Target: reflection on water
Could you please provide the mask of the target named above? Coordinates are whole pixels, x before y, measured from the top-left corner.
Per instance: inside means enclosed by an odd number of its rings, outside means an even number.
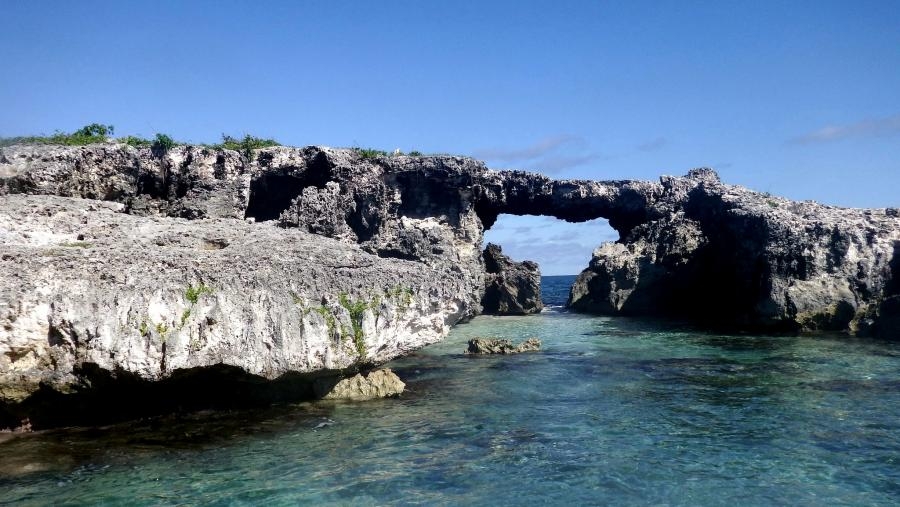
[[[223,504],[322,505],[444,504],[505,505],[669,504],[674,505],[897,505],[900,495],[900,348],[896,344],[831,337],[718,336],[650,325],[625,319],[595,318],[552,311],[525,317],[480,317],[455,329],[448,340],[391,364],[409,386],[401,399],[358,403],[309,403],[260,411],[194,414],[98,429],[56,431],[18,437],[0,443],[0,503],[20,505],[176,505],[218,502]],[[543,340],[543,352],[503,357],[469,357],[462,354],[468,338],[489,335],[520,340],[533,335]]]

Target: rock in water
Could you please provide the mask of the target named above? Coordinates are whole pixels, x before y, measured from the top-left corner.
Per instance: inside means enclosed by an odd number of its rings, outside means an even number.
[[[353,400],[357,401],[397,396],[405,390],[405,383],[390,369],[386,368],[372,371],[365,375],[357,374],[352,377],[347,378],[327,380],[321,379],[316,382],[315,387],[317,396],[323,399],[334,400]]]
[[[468,347],[465,354],[515,354],[525,352],[539,351],[541,347],[541,341],[536,338],[529,338],[518,345],[514,345],[512,341],[507,339],[491,338],[476,338],[468,341]]]
[[[540,271],[538,265],[532,261],[516,262],[503,254],[500,246],[493,244],[488,244],[483,253],[483,257],[485,265],[485,293],[482,299],[483,313],[499,315],[522,315],[540,312],[543,307],[541,299],[541,286]]]

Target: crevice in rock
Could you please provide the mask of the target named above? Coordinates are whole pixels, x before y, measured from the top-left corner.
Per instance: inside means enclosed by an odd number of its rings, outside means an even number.
[[[278,219],[281,213],[289,207],[294,199],[301,194],[302,190],[307,186],[303,178],[292,175],[265,173],[256,178],[251,182],[248,206],[245,214],[245,218],[253,218],[257,221],[266,221]]]
[[[259,174],[251,181],[248,205],[245,214],[245,218],[253,218],[257,221],[266,221],[278,219],[284,211],[291,207],[294,202],[302,193],[304,188],[313,187],[320,189],[324,189],[327,183],[332,180],[333,167],[325,152],[320,152],[308,160],[305,168],[286,166]]]
[[[401,216],[417,219],[421,219],[433,217],[446,217],[451,226],[459,227],[460,204],[461,202],[459,189],[465,187],[459,182],[452,181],[444,174],[426,174],[421,171],[397,173],[393,178],[401,192],[401,201],[398,212]]]

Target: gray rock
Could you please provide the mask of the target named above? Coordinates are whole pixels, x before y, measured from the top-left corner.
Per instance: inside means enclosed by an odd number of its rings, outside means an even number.
[[[647,191],[647,218],[624,232],[619,242],[602,244],[595,251],[589,267],[580,274],[571,292],[569,304],[579,310],[605,314],[673,316],[724,328],[796,331],[831,330],[885,336],[898,335],[891,299],[896,293],[900,244],[900,221],[887,209],[845,209],[808,202],[795,202],[743,188],[720,183],[711,170],[693,171],[683,178],[663,177],[659,185]]]
[[[319,147],[258,149],[249,154],[184,145],[163,154],[107,142],[83,147],[41,145],[0,147],[0,403],[18,403],[41,386],[58,393],[88,388],[94,381],[85,370],[155,382],[181,372],[226,365],[266,380],[292,374],[334,373],[380,363],[442,338],[452,324],[478,314],[486,286],[482,234],[502,213],[548,215],[575,222],[604,217],[621,234],[618,242],[601,245],[573,288],[569,304],[577,310],[608,314],[670,316],[742,329],[835,330],[897,338],[900,319],[900,220],[895,209],[847,209],[788,200],[721,183],[713,170],[694,170],[684,177],[662,177],[659,182],[558,180],[520,171],[490,171],[479,161],[452,156],[362,158],[357,151]]]
[[[488,244],[484,251],[483,256],[485,269],[485,291],[482,301],[482,310],[484,314],[507,315],[522,315],[540,312],[543,307],[541,299],[541,284],[540,271],[538,265],[532,261],[514,262],[507,256],[503,254],[500,246],[493,244]]]
[[[323,399],[334,400],[350,400],[357,401],[399,396],[405,390],[405,383],[391,370],[386,368],[372,371],[365,375],[357,374],[348,378],[320,379],[316,381],[315,388],[317,396]]]
[[[888,288],[896,273],[891,267],[900,231],[895,209],[854,210],[788,200],[721,183],[714,170],[698,169],[681,178],[664,176],[659,182],[558,180],[520,171],[491,171],[473,159],[446,156],[362,158],[357,151],[316,147],[298,148],[275,147],[256,150],[249,158],[232,151],[185,146],[161,155],[121,145],[103,144],[84,147],[24,146],[0,147],[0,192],[49,194],[111,200],[123,203],[128,214],[196,218],[246,218],[295,227],[353,244],[380,257],[411,260],[437,270],[456,273],[469,300],[462,307],[463,319],[477,314],[485,288],[485,271],[480,250],[484,227],[490,227],[501,213],[550,215],[574,222],[605,217],[621,236],[618,242],[602,245],[572,291],[570,303],[577,310],[611,314],[669,316],[743,329],[808,330],[825,329],[886,336],[896,333]]]
[[[476,338],[468,341],[466,354],[514,354],[528,352],[539,351],[541,347],[541,341],[536,338],[528,338],[518,345],[514,345],[513,342],[507,339],[493,338]]]
[[[272,223],[251,224],[234,219],[189,220],[128,215],[118,203],[49,196],[8,195],[0,200],[0,354],[0,400],[18,403],[42,386],[67,393],[85,386],[85,365],[111,372],[123,371],[145,380],[160,380],[182,370],[229,364],[259,377],[274,379],[288,373],[339,371],[387,361],[442,338],[467,311],[467,287],[455,273],[406,260],[377,257],[354,245],[295,229],[278,228]]]

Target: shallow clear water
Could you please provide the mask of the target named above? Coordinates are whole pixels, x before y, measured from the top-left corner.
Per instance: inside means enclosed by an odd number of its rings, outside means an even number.
[[[564,301],[567,278],[547,277],[546,298],[552,307],[541,315],[524,317],[480,317],[455,329],[446,341],[390,365],[407,381],[408,391],[399,399],[352,404],[332,403],[305,404],[262,411],[191,415],[101,429],[56,431],[14,438],[0,444],[0,505],[297,505],[524,505],[658,504],[681,505],[897,505],[900,501],[900,345],[841,337],[720,336],[623,319],[587,317],[553,310]],[[487,335],[520,339],[537,335],[545,345],[541,353],[494,357],[462,356],[468,338]]]

